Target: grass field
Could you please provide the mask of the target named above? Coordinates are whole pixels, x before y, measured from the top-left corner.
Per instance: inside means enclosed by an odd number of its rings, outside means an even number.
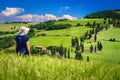
[[[99,23],[103,23],[103,19],[77,19],[75,20],[70,20],[57,22],[56,24],[62,24],[60,23],[65,24],[66,23],[70,24],[75,27],[77,23],[80,23],[82,25],[86,25],[88,22],[92,24],[94,21],[98,22]]]
[[[84,33],[88,30],[89,30],[91,29],[83,26],[81,27],[73,27],[69,29],[58,30],[44,31],[37,32],[37,34],[41,34],[44,33],[47,35],[45,36],[35,37],[30,39],[31,46],[32,45],[42,45],[48,47],[46,46],[54,45],[58,46],[62,45],[66,47],[70,47],[71,45],[71,38],[76,36],[79,37],[83,35],[84,35]]]
[[[53,57],[45,56],[34,56],[26,57],[18,56],[14,54],[2,54],[1,52],[0,57],[0,76],[0,80],[119,80],[120,78],[120,69],[119,71],[120,65],[118,64],[107,63],[103,63],[96,61],[92,62],[92,61],[89,62],[76,60],[62,59],[58,59]]]
[[[91,44],[93,45],[97,44],[97,42],[93,42],[93,37],[89,40],[85,40],[84,44],[85,48],[85,52],[81,55],[83,55],[83,59],[82,61],[74,59],[75,55],[74,51],[71,51],[71,59],[66,59],[63,57],[60,59],[59,59],[55,57],[46,55],[42,56],[37,56],[33,55],[28,57],[18,56],[15,53],[11,54],[7,51],[8,52],[3,52],[8,49],[0,51],[0,80],[120,80],[120,32],[120,28],[116,28],[112,27],[107,30],[104,30],[98,33],[97,36],[97,40],[102,42],[103,46],[103,50],[101,52],[93,53],[89,53],[89,48]],[[102,24],[103,20],[104,19],[77,19],[79,20],[69,21],[62,21],[55,23],[58,24],[63,23],[68,23],[72,24],[72,27],[68,29],[56,30],[51,30],[47,31],[43,30],[36,30],[36,35],[35,37],[31,38],[30,39],[30,45],[38,46],[40,46],[38,45],[47,47],[52,45],[53,46],[58,46],[62,45],[65,47],[71,47],[71,38],[77,36],[79,39],[79,37],[84,35],[84,33],[88,30],[92,29],[84,26],[75,27],[77,23],[82,23],[80,24],[84,25],[89,21],[90,23],[94,23],[92,22],[96,21]],[[14,30],[18,30],[21,25],[26,25],[27,27],[27,24],[0,24],[0,31],[13,31],[10,26],[15,26],[18,27]],[[114,42],[110,42],[109,39],[111,38],[115,38],[117,40]],[[45,33],[47,35],[45,36],[37,36],[39,34]],[[0,35],[0,37],[10,36],[12,34],[7,34],[9,35]],[[89,56],[90,60],[88,63],[86,60],[87,56]],[[9,48],[10,50],[14,50],[14,45],[13,47]],[[16,35],[18,33],[16,33],[12,35]]]
[[[100,32],[98,35],[98,40],[102,42],[103,46],[103,50],[99,53],[89,54],[83,54],[86,56],[90,56],[92,60],[98,60],[106,62],[107,61],[108,62],[119,63],[120,61],[120,57],[119,59],[120,53],[120,28],[112,28],[114,27],[111,28],[106,31]],[[116,42],[110,42],[109,39],[111,38],[115,38],[116,40]]]
[[[18,29],[22,26],[28,26],[28,24],[18,23],[14,23],[10,24],[0,24],[0,31],[11,31],[20,30]],[[15,29],[10,29],[13,28],[14,28],[15,26]]]
[[[53,46],[57,46],[64,45],[62,46],[69,48],[67,47],[71,47],[71,38],[75,36],[79,37],[84,35],[85,32],[90,30],[90,28],[83,26],[77,27],[73,27],[78,23],[82,23],[84,25],[89,21],[91,23],[93,23],[95,21],[99,23],[102,23],[103,19],[77,19],[79,20],[61,21],[56,23],[56,24],[63,23],[68,23],[72,24],[72,27],[68,29],[57,30],[41,31],[43,30],[39,31],[36,31],[36,36],[39,34],[45,33],[47,35],[45,36],[40,36],[36,37],[30,38],[30,45],[39,46],[39,45],[47,47],[52,45]],[[90,58],[90,60],[96,60],[105,62],[109,62],[118,63],[120,62],[120,57],[119,59],[120,53],[120,49],[119,51],[120,46],[119,41],[120,41],[120,37],[119,33],[120,34],[119,30],[120,30],[119,28],[110,28],[110,29],[100,32],[99,32],[97,36],[99,41],[101,41],[103,45],[103,49],[102,51],[97,53],[89,54],[89,48],[91,44],[97,44],[93,42],[93,39],[85,41],[84,45],[85,47],[85,52],[82,54],[85,59],[86,59],[87,56],[91,57]],[[6,30],[3,31],[7,31],[10,24],[0,24],[0,28],[3,29],[3,28]],[[111,38],[114,38],[118,41],[116,42],[111,42],[107,41]],[[16,25],[20,26],[23,25],[28,25],[26,24],[12,24],[11,26],[15,26]],[[75,56],[75,55],[72,51],[71,53],[71,57],[74,58]],[[10,34],[6,35],[1,35],[0,37],[5,36],[12,35]],[[3,27],[7,27],[7,28],[5,28]],[[12,34],[15,35],[17,34]],[[93,43],[88,43],[91,42]],[[14,49],[13,47],[12,49]]]

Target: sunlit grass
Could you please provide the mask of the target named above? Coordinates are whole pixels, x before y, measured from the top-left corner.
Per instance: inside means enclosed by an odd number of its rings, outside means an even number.
[[[97,35],[98,39],[98,41],[101,41],[103,45],[103,50],[100,52],[95,53],[91,54],[84,54],[84,56],[91,56],[89,57],[93,60],[99,60],[104,62],[108,62],[119,63],[120,61],[120,57],[119,59],[120,53],[120,29],[118,28],[111,28],[106,31],[103,31],[101,32]],[[117,40],[114,42],[110,42],[109,40],[110,38],[114,38]]]
[[[0,31],[11,31],[20,30],[18,29],[22,26],[28,26],[28,24],[18,23],[15,23],[11,24],[0,24]],[[15,29],[10,29],[13,28],[14,28],[15,26]]]
[[[1,53],[0,56],[0,66],[1,64],[0,71],[0,80],[119,80],[120,78],[120,69],[119,71],[120,66],[119,64],[103,63],[101,63],[97,61],[92,61],[88,62],[84,61],[64,59],[59,59],[47,56],[41,56],[43,57],[38,56],[34,56],[26,57],[18,56],[14,54],[8,55],[7,53],[6,55]]]

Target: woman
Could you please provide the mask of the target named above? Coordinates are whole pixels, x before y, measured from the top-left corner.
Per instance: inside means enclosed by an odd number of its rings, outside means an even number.
[[[30,55],[30,49],[29,40],[28,36],[25,35],[29,32],[29,28],[22,26],[19,31],[17,36],[15,37],[16,51],[18,54],[21,53],[23,53],[25,55]]]

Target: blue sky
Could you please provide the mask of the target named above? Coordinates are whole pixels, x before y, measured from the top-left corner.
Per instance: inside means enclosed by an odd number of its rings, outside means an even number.
[[[67,16],[79,18],[83,17],[88,14],[99,11],[106,10],[116,9],[120,9],[120,0],[0,0],[0,13],[3,13],[7,8],[11,9],[9,8],[19,8],[24,10],[18,13],[14,14],[16,16],[20,16],[28,14],[33,15],[44,15],[45,17],[45,14],[50,14],[56,16],[54,17],[59,17],[59,18],[64,16],[65,15],[69,15]],[[8,16],[6,18],[5,14],[5,20]],[[6,12],[9,13],[9,12],[10,11]],[[2,16],[1,14],[0,17]],[[10,18],[11,14],[9,17]],[[4,19],[3,17],[2,19]]]

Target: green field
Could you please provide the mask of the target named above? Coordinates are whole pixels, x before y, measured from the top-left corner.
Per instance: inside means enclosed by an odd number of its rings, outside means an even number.
[[[78,60],[75,60],[75,56],[74,49],[70,52],[71,56],[71,59],[65,59],[63,56],[60,60],[54,56],[50,56],[46,55],[42,56],[33,55],[29,57],[25,57],[19,56],[16,55],[14,51],[9,53],[9,49],[10,51],[14,50],[14,46],[0,51],[0,66],[1,64],[0,71],[0,80],[48,80],[119,80],[120,78],[120,32],[120,28],[111,27],[107,30],[104,30],[99,32],[97,35],[97,41],[101,41],[103,45],[103,49],[101,52],[91,53],[89,52],[89,48],[91,44],[93,45],[97,44],[97,42],[93,42],[93,36],[91,39],[87,40],[84,41],[84,45],[85,49],[84,53],[82,53],[83,59],[82,61]],[[73,37],[77,37],[79,38],[85,34],[85,32],[91,30],[91,28],[87,27],[85,27],[85,24],[89,22],[92,23],[95,21],[98,23],[103,23],[103,19],[77,19],[79,20],[75,20],[59,21],[54,24],[64,24],[68,23],[72,25],[72,27],[68,29],[54,30],[35,30],[36,35],[34,37],[30,38],[30,45],[33,46],[46,46],[44,47],[53,46],[58,46],[62,45],[67,48],[71,48],[71,38]],[[0,31],[13,31],[10,26],[16,26],[16,27],[15,31],[19,29],[19,27],[23,25],[27,26],[30,24],[0,24]],[[17,33],[14,34],[0,35],[0,37],[11,36],[15,36]],[[114,42],[110,42],[109,39],[111,38],[115,38],[117,40]],[[78,23],[84,25],[76,27],[77,22]],[[87,56],[89,56],[90,60],[89,62],[85,61],[87,60]],[[43,33],[47,35],[45,36],[41,36],[38,34],[43,34]],[[9,54],[12,53],[14,54]]]
[[[98,60],[106,62],[106,61],[109,62],[119,63],[120,61],[120,57],[119,59],[120,53],[120,28],[110,28],[109,30],[101,32],[98,34],[98,40],[101,41],[102,41],[103,45],[103,50],[99,53],[89,54],[85,54],[85,56],[89,56],[93,59],[91,60]],[[116,40],[116,42],[110,42],[109,39],[111,38],[115,38]]]
[[[73,20],[61,21],[60,21],[55,24],[62,24],[60,23],[64,24],[67,23],[72,24],[72,26],[74,26],[75,27],[77,23],[79,23],[83,25],[87,24],[89,21],[89,23],[93,23],[95,21],[99,23],[103,23],[103,19],[75,19],[77,20]]]
[[[71,47],[71,38],[73,37],[77,37],[79,38],[84,35],[85,32],[90,30],[92,29],[84,26],[75,27],[77,26],[74,26],[78,23],[82,23],[80,24],[84,25],[89,22],[92,23],[95,21],[98,23],[103,23],[103,19],[77,19],[79,20],[75,20],[59,21],[54,24],[58,24],[63,23],[63,24],[68,23],[72,25],[72,27],[68,29],[56,30],[47,30],[49,31],[43,30],[36,30],[36,35],[35,37],[31,38],[30,39],[30,45],[33,46],[46,46],[44,47],[53,46],[58,46],[63,45],[63,46],[68,48]],[[97,40],[102,42],[103,46],[103,50],[100,52],[95,53],[91,54],[89,54],[89,48],[91,44],[95,45],[96,44],[98,43],[94,43],[92,38],[89,40],[85,40],[84,44],[85,48],[85,52],[82,54],[85,60],[86,60],[87,55],[88,56],[90,57],[90,60],[96,60],[105,62],[109,62],[118,63],[120,62],[120,57],[119,59],[120,53],[120,49],[119,51],[120,46],[119,41],[120,41],[120,37],[119,33],[120,34],[119,30],[120,30],[119,28],[115,28],[111,27],[110,29],[106,30],[103,31],[98,33],[97,38],[98,38]],[[5,30],[3,31],[7,31],[10,26],[20,26],[18,27],[16,28],[18,31],[19,27],[23,25],[29,25],[27,24],[21,24],[15,23],[13,24],[0,24],[0,28],[3,29]],[[107,41],[111,38],[114,38],[118,41],[114,42],[111,42]],[[74,58],[75,57],[75,53],[73,52],[71,52],[71,58]],[[45,35],[47,36],[36,36],[38,35],[43,33],[47,34]],[[6,36],[10,36],[11,34],[6,35],[1,35],[0,37]],[[17,33],[16,34],[12,34],[13,35],[16,35]],[[13,47],[10,49],[14,49]],[[90,43],[88,42],[92,42],[92,43]]]
[[[14,23],[10,24],[0,24],[0,31],[11,31],[20,30],[18,29],[22,26],[28,26],[28,24],[18,23]],[[15,27],[15,29],[11,29],[14,28]]]
[[[44,33],[47,35],[45,36],[35,37],[30,39],[31,46],[32,45],[37,45],[35,46],[39,45],[46,46],[46,47],[51,45],[55,45],[58,46],[62,45],[66,47],[70,47],[71,45],[71,38],[76,36],[79,37],[83,35],[84,35],[84,33],[88,30],[89,30],[91,29],[83,26],[81,27],[73,27],[69,29],[58,30],[44,31],[37,32],[37,34],[41,34]]]

